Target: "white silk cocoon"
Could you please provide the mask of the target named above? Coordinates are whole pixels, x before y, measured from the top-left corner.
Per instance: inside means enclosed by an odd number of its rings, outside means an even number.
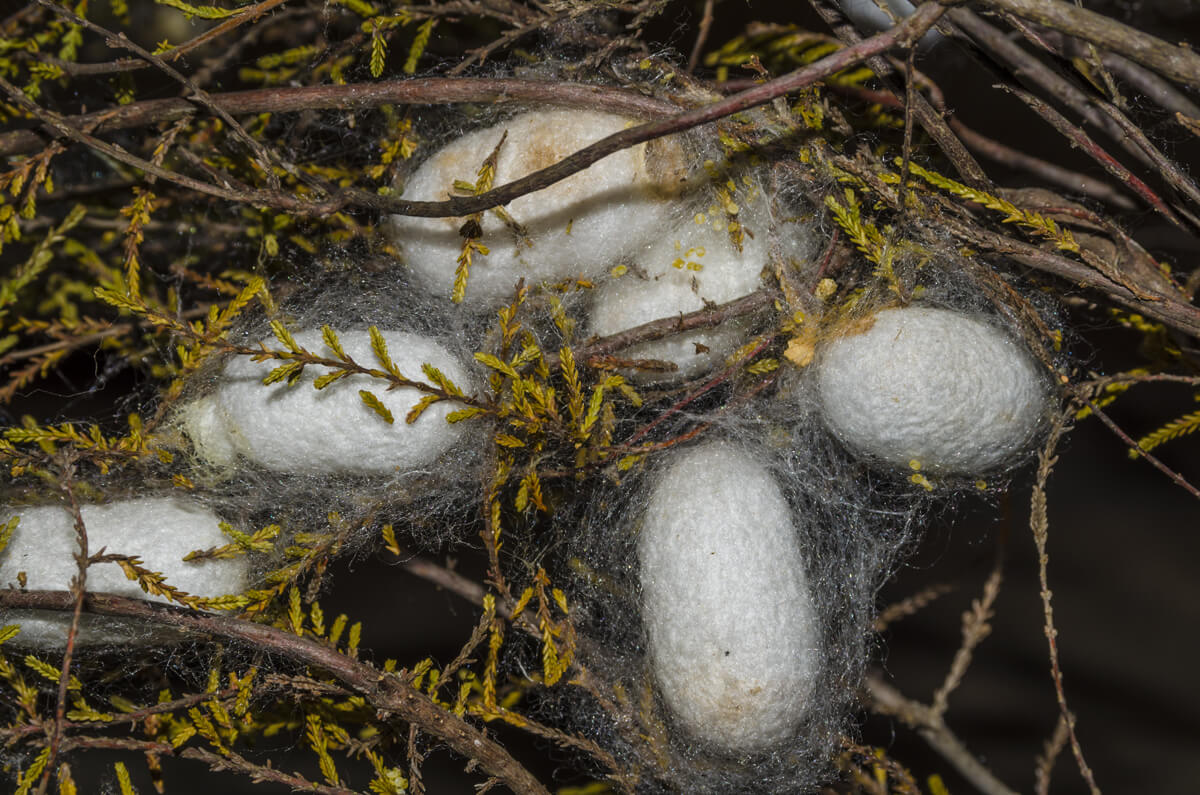
[[[404,422],[408,412],[426,393],[406,386],[387,391],[388,382],[366,375],[351,375],[317,391],[312,382],[331,368],[309,365],[298,383],[290,386],[281,382],[264,386],[261,381],[280,361],[253,362],[249,356],[238,356],[228,362],[214,392],[186,407],[182,423],[200,458],[217,467],[230,467],[239,456],[268,469],[282,472],[384,474],[409,471],[430,464],[460,437],[463,426],[447,423],[446,416],[463,405],[450,399],[435,403],[411,424]],[[462,364],[439,343],[417,334],[398,331],[381,331],[392,360],[406,379],[429,383],[420,366],[428,362],[469,395],[472,382]],[[362,367],[380,369],[366,329],[337,332],[344,351]],[[295,341],[307,350],[333,359],[318,330],[311,329],[294,334]],[[394,416],[391,425],[364,403],[359,390],[371,391]]]
[[[624,149],[555,184],[512,201],[504,209],[522,229],[516,231],[491,210],[483,215],[480,240],[490,251],[485,255],[474,253],[465,295],[468,304],[494,306],[510,298],[520,277],[531,285],[574,278],[589,278],[604,271],[625,254],[649,243],[669,224],[677,205],[670,200],[687,184],[691,170],[682,147],[672,138]],[[551,165],[575,151],[636,123],[627,117],[597,112],[558,109],[526,112],[498,125],[463,135],[436,151],[406,180],[402,199],[438,202],[462,193],[453,188],[455,180],[476,183],[478,170],[507,132],[497,160],[493,186],[499,186]],[[450,297],[463,237],[460,232],[466,219],[393,216],[388,225],[417,284],[434,295]]]
[[[82,505],[80,510],[87,533],[89,555],[104,549],[107,553],[139,556],[145,569],[164,574],[168,584],[193,596],[214,597],[239,593],[247,587],[248,565],[246,557],[185,563],[182,559],[191,551],[222,545],[230,541],[219,528],[219,518],[205,506],[176,497],[155,497],[126,500],[105,505]],[[5,550],[0,553],[0,587],[17,587],[19,571],[26,574],[26,587],[31,590],[67,590],[78,569],[74,556],[78,550],[73,512],[62,505],[15,508],[21,519]],[[21,624],[21,632],[12,642],[39,648],[59,649],[65,646],[71,613],[22,610],[0,612],[0,622]],[[173,637],[158,630],[149,632],[137,622],[84,614],[77,643],[83,645],[116,645],[133,642],[160,642]],[[86,590],[163,602],[166,598],[147,594],[114,563],[97,563],[87,569]]]
[[[645,253],[635,256],[629,271],[606,281],[595,292],[589,331],[603,337],[655,320],[674,317],[733,300],[752,292],[762,286],[761,272],[768,259],[765,214],[760,212],[751,221],[750,233],[743,236],[740,248],[731,240],[724,214],[697,214],[658,239]],[[664,377],[692,378],[715,368],[738,347],[746,332],[746,323],[734,319],[714,328],[678,334],[629,347],[620,352],[623,359],[658,359],[675,365],[679,369]],[[664,378],[660,372],[635,371],[634,380],[647,381]],[[747,207],[762,210],[762,200]]]
[[[744,448],[727,442],[709,442],[680,452],[654,485],[644,514],[638,546],[644,620],[658,693],[679,725],[689,734],[712,747],[734,753],[763,751],[788,739],[800,723],[817,673],[820,630],[789,505],[771,472]]]
[[[820,409],[830,429],[851,449],[894,466],[917,466],[937,472],[969,474],[985,471],[1007,461],[1027,447],[1045,412],[1046,392],[1036,363],[1024,345],[1000,329],[974,316],[942,308],[914,306],[883,310],[870,318],[871,327],[833,340],[819,355],[816,372]]]

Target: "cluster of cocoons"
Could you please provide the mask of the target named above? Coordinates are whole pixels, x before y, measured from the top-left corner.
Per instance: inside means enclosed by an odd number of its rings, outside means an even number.
[[[219,529],[219,518],[205,506],[176,497],[130,499],[105,505],[85,504],[79,509],[87,533],[89,553],[125,554],[140,557],[143,568],[164,574],[168,584],[191,595],[208,598],[240,593],[248,586],[248,565],[245,557],[188,562],[182,560],[190,551],[222,545],[230,540]],[[78,568],[75,559],[78,549],[74,514],[65,506],[45,505],[15,509],[21,519],[0,559],[0,587],[18,587],[20,572],[25,574],[25,587],[31,590],[68,590]],[[50,650],[65,648],[71,613],[23,610],[0,613],[0,622],[21,624],[21,631],[13,643]],[[131,622],[83,614],[77,641],[79,647],[164,641],[161,630],[150,631]],[[86,591],[167,602],[164,597],[148,595],[114,563],[98,563],[87,568]]]
[[[833,433],[853,451],[892,466],[916,466],[947,474],[975,474],[1002,464],[1027,448],[1045,413],[1046,389],[1035,361],[1022,343],[984,320],[953,310],[921,306],[887,309],[853,325],[849,332],[826,345],[816,365],[817,392],[822,414]]]
[[[697,160],[673,136],[620,151],[547,188],[518,198],[505,207],[508,218],[485,212],[478,240],[488,248],[487,255],[474,254],[465,295],[467,305],[493,308],[510,299],[519,278],[532,285],[575,278],[597,281],[587,325],[589,333],[605,337],[654,320],[673,317],[739,298],[761,287],[761,273],[768,261],[769,201],[748,175],[718,202],[707,177],[687,165]],[[456,138],[429,157],[405,182],[403,199],[443,200],[455,194],[454,181],[469,181],[501,141],[494,181],[498,186],[550,165],[576,150],[636,123],[620,115],[572,110],[542,110],[521,114],[506,122]],[[387,224],[417,285],[436,296],[449,296],[463,237],[464,219],[396,216]],[[632,374],[639,381],[694,377],[721,364],[745,337],[746,323],[731,322],[719,328],[676,335],[626,349],[622,358],[664,361],[676,368],[666,374],[647,369]]]
[[[661,697],[677,723],[690,736],[719,751],[738,754],[762,752],[792,737],[801,721],[816,678],[819,656],[819,621],[807,582],[805,555],[798,542],[793,511],[773,475],[752,451],[732,443],[716,440],[678,452],[653,484],[638,538],[643,616],[654,677]]]
[[[488,249],[487,255],[474,254],[465,296],[468,304],[493,306],[510,299],[519,277],[531,284],[592,277],[604,271],[612,261],[652,242],[673,219],[673,200],[688,184],[692,173],[681,146],[670,138],[624,149],[551,186],[523,196],[505,206],[508,220],[491,211],[483,215],[478,241]],[[556,163],[573,152],[636,123],[629,118],[606,113],[560,109],[524,113],[498,125],[463,135],[434,152],[405,182],[402,199],[439,202],[464,192],[454,189],[455,182],[477,183],[477,172],[499,145],[493,183],[497,187]],[[464,242],[462,218],[427,218],[396,216],[390,220],[391,231],[417,284],[434,295],[450,297],[456,262]]]
[[[215,467],[230,467],[239,458],[275,471],[305,473],[387,474],[411,471],[430,464],[459,438],[464,426],[446,422],[446,416],[462,405],[450,399],[435,403],[410,424],[404,420],[409,411],[427,394],[409,386],[387,390],[388,382],[364,374],[348,375],[319,390],[312,383],[332,369],[321,365],[309,365],[298,383],[263,385],[263,378],[281,362],[272,358],[258,363],[247,356],[238,356],[228,361],[213,393],[192,403],[183,412],[183,426],[200,459]],[[469,394],[472,383],[465,368],[454,355],[432,339],[410,332],[380,331],[392,361],[405,378],[427,384],[421,365],[430,364]],[[345,353],[362,367],[380,369],[367,330],[348,330],[337,335]],[[299,346],[318,355],[334,359],[334,352],[327,349],[319,330],[308,329],[292,335]],[[360,390],[370,391],[393,416],[391,424],[364,402]]]

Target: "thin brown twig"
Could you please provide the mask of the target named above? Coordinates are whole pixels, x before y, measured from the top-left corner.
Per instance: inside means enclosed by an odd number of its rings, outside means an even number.
[[[1083,130],[1072,123],[1050,105],[1027,91],[1002,85],[1001,89],[1008,91],[1020,99],[1054,128],[1121,182],[1127,185],[1152,207],[1173,224],[1185,230],[1187,228],[1173,210],[1145,183],[1101,147]]]
[[[1071,170],[1008,146],[976,131],[957,118],[949,118],[947,124],[969,149],[994,161],[1015,169],[1029,172],[1051,183],[1076,193],[1082,194],[1125,210],[1133,209],[1138,206],[1113,186],[1076,171]],[[832,84],[828,87],[834,92],[898,110],[906,108],[905,103],[890,92],[843,84]],[[944,106],[933,98],[933,105],[945,113]],[[931,83],[925,83],[926,87],[932,90],[937,87]]]
[[[246,201],[253,202],[257,195],[231,190],[208,184],[163,168],[136,156],[117,146],[102,141],[66,123],[61,116],[36,104],[8,81],[0,77],[0,89],[13,101],[59,135],[82,144],[151,175],[196,191],[233,201]]]
[[[230,749],[225,749],[221,755],[204,749],[194,747],[185,749],[178,754],[183,758],[201,761],[208,765],[212,770],[223,770],[241,773],[248,776],[252,782],[268,781],[286,786],[296,792],[312,792],[324,795],[359,795],[358,791],[339,786],[330,786],[311,781],[297,774],[288,774],[273,767],[255,764]]]
[[[1026,265],[1080,284],[1099,289],[1115,301],[1193,336],[1200,336],[1200,309],[1175,298],[1163,295],[1162,300],[1150,301],[1141,299],[1126,287],[1084,264],[1019,240],[945,217],[940,222],[962,240],[969,240],[994,252],[1009,255]]]
[[[947,584],[935,584],[899,601],[889,605],[879,612],[873,623],[873,630],[881,633],[897,621],[907,617],[913,615],[938,599],[954,590],[954,586]]]
[[[976,131],[957,119],[951,119],[948,123],[970,149],[994,161],[1011,168],[1029,172],[1067,190],[1096,199],[1123,210],[1133,210],[1137,205],[1112,185],[1008,146]]]
[[[711,26],[714,20],[714,10],[715,0],[705,0],[702,16],[698,28],[697,36],[690,54],[686,70],[689,74],[693,73],[698,65],[710,32]]]
[[[1075,732],[1075,719],[1067,704],[1057,645],[1057,630],[1054,623],[1051,591],[1048,584],[1048,560],[1047,547],[1049,522],[1047,508],[1046,485],[1052,470],[1057,461],[1056,450],[1061,439],[1068,429],[1069,415],[1064,412],[1057,416],[1039,456],[1039,464],[1031,498],[1030,525],[1037,553],[1040,591],[1043,607],[1045,635],[1048,643],[1052,678],[1061,715],[1066,725],[1071,747],[1082,775],[1093,795],[1099,795],[1100,791],[1096,785],[1093,774],[1084,757],[1082,749]]]
[[[1052,772],[1055,764],[1066,744],[1068,737],[1068,726],[1065,718],[1060,713],[1054,730],[1046,741],[1042,752],[1036,760],[1034,795],[1049,795]]]
[[[1171,185],[1177,189],[1193,202],[1200,206],[1200,190],[1195,183],[1180,167],[1151,142],[1139,126],[1135,124],[1123,113],[1109,103],[1095,101],[1094,104],[1114,121],[1126,135],[1137,144],[1158,169],[1161,176]]]
[[[993,58],[999,61],[1024,85],[1040,89],[1045,96],[1050,96],[1065,104],[1087,122],[1104,132],[1145,164],[1149,164],[1143,153],[1123,136],[1114,123],[1091,105],[1088,95],[1073,82],[1060,74],[993,25],[986,22],[967,7],[952,8],[946,15],[955,26],[963,31]],[[1021,31],[1032,36],[1025,25]]]
[[[1073,393],[1072,398],[1081,405],[1085,406],[1096,416],[1123,442],[1145,460],[1194,497],[1200,500],[1200,490],[1180,474],[1149,452],[1145,450],[1133,439],[1092,400],[1084,389],[1077,388]]]
[[[992,571],[985,583],[982,594],[978,599],[972,601],[971,608],[962,615],[962,642],[941,685],[934,694],[930,707],[930,714],[942,719],[947,709],[949,697],[960,684],[970,664],[975,649],[991,632],[989,621],[993,614],[993,606],[998,595],[1003,576],[1003,552],[999,551]]]
[[[944,13],[945,7],[931,3],[923,6],[899,25],[859,43],[839,50],[809,65],[729,97],[660,120],[652,121],[610,135],[545,168],[481,194],[436,202],[416,202],[380,197],[373,205],[382,211],[422,217],[463,217],[506,204],[523,195],[545,188],[574,174],[615,152],[658,138],[682,132],[761,105],[817,82],[823,78],[920,36]]]
[[[60,485],[72,515],[78,549],[73,556],[76,563],[76,573],[71,582],[69,593],[72,599],[71,614],[59,678],[55,709],[55,715],[49,742],[49,755],[37,791],[40,795],[44,795],[56,766],[66,722],[66,709],[71,676],[70,671],[81,619],[89,562],[89,555],[87,531],[72,484],[74,473],[74,462],[68,457],[63,460]]]
[[[78,337],[74,337],[25,349],[14,350],[0,357],[0,367],[27,359],[62,350],[72,350],[90,345],[111,337],[127,334],[140,327],[153,325],[147,322],[141,323],[119,323],[97,332]],[[181,320],[189,320],[207,316],[209,310],[207,304],[178,314]]]
[[[751,314],[772,304],[776,297],[775,292],[764,288],[724,304],[713,307],[708,307],[675,317],[654,320],[606,337],[594,339],[572,351],[578,361],[596,360],[639,343],[658,339],[682,332],[715,327],[730,319]],[[546,364],[552,369],[558,366],[557,354],[547,354]]]

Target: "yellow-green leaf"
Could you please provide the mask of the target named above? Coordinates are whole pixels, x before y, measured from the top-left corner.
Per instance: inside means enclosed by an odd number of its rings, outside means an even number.
[[[394,418],[391,412],[382,402],[377,396],[367,390],[359,390],[359,394],[364,404],[370,408],[388,424],[394,424]]]

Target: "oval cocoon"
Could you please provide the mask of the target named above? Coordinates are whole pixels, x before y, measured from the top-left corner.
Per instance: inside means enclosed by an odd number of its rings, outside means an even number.
[[[1035,362],[1024,346],[1000,329],[967,314],[940,308],[914,306],[879,311],[868,329],[833,340],[820,354],[816,374],[820,407],[829,427],[845,444],[859,452],[896,466],[909,466],[913,460],[931,470],[965,474],[979,472],[1003,463],[1028,446],[1044,413],[1047,396]]]
[[[761,286],[761,271],[767,261],[765,228],[756,228],[757,238],[743,233],[740,248],[730,238],[723,212],[714,220],[700,213],[660,238],[643,253],[631,257],[635,265],[622,275],[610,279],[596,289],[590,324],[592,334],[608,336],[657,319],[670,318],[742,297]],[[691,378],[715,367],[739,346],[746,329],[746,323],[733,320],[714,328],[678,334],[629,347],[620,353],[622,358],[663,360],[675,364],[679,370],[666,374],[649,371],[634,372],[633,378],[642,382],[667,378]]]
[[[474,253],[465,295],[466,302],[491,305],[510,299],[521,276],[530,284],[594,275],[606,269],[625,253],[650,241],[670,219],[673,205],[668,201],[686,184],[690,171],[681,146],[671,138],[622,150],[553,185],[518,198],[504,207],[516,228],[491,211],[484,213],[479,241],[489,249],[487,254]],[[478,170],[501,142],[493,184],[497,187],[551,165],[575,151],[636,123],[627,117],[597,112],[558,109],[527,112],[500,124],[462,136],[443,147],[422,164],[405,184],[402,199],[439,202],[463,193],[453,187],[456,180],[475,184]],[[460,232],[466,219],[393,216],[389,227],[417,283],[432,294],[450,297],[464,238]]]
[[[289,472],[334,472],[387,474],[429,464],[459,437],[463,426],[446,423],[446,415],[462,406],[451,399],[434,403],[412,424],[405,423],[406,414],[426,393],[407,386],[387,391],[388,382],[365,375],[351,375],[317,391],[312,382],[331,368],[309,365],[297,384],[276,383],[264,386],[261,379],[282,362],[274,359],[256,363],[247,355],[230,359],[214,393],[188,406],[183,413],[183,426],[201,458],[216,466],[230,466],[239,455],[270,470]],[[428,383],[421,364],[429,363],[468,393],[472,385],[466,371],[453,355],[435,341],[409,332],[381,331],[391,358],[406,379]],[[337,332],[344,351],[360,366],[379,368],[367,330]],[[293,335],[297,343],[308,351],[331,358],[335,355],[325,347],[320,330],[306,330]],[[370,391],[393,415],[391,424],[363,401],[360,390]]]
[[[165,575],[167,583],[194,596],[213,597],[239,593],[247,587],[248,563],[246,556],[190,563],[182,560],[190,551],[222,545],[231,541],[219,528],[220,519],[204,505],[174,497],[133,499],[104,505],[82,505],[80,511],[86,528],[90,555],[104,547],[108,553],[139,556],[145,568]],[[29,590],[67,590],[78,569],[74,558],[77,548],[73,513],[62,505],[15,508],[21,519],[6,548],[0,554],[0,587],[17,586],[19,572],[24,572]],[[44,648],[64,648],[71,617],[68,613],[23,610],[0,613],[0,621],[22,624],[22,631],[13,642]],[[85,645],[108,645],[132,642],[157,642],[169,638],[155,630],[151,632],[137,622],[84,614],[77,643]],[[87,569],[86,590],[162,602],[168,599],[147,594],[114,563],[96,563]]]
[[[734,753],[759,752],[790,738],[803,716],[817,671],[819,631],[790,507],[771,472],[751,453],[729,442],[710,442],[680,452],[653,486],[638,542],[644,618],[653,673],[660,695],[678,724],[692,736],[713,747]]]

